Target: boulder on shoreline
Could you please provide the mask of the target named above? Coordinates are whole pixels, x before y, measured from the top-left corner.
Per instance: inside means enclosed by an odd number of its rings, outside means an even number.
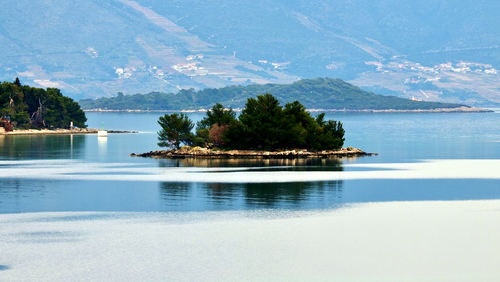
[[[173,159],[180,158],[254,158],[269,159],[300,158],[336,157],[346,157],[363,156],[378,155],[374,153],[367,153],[358,148],[350,147],[335,150],[311,151],[303,149],[273,151],[251,150],[226,150],[212,149],[197,147],[183,146],[181,149],[160,150],[137,154],[133,153],[129,156],[160,158],[169,158]]]

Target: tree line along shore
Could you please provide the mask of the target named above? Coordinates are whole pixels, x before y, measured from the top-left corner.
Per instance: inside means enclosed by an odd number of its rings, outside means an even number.
[[[82,128],[86,128],[86,124],[87,119],[79,104],[72,99],[63,95],[59,89],[55,88],[47,88],[47,89],[31,87],[27,85],[22,85],[17,77],[14,82],[4,82],[0,83],[0,128],[5,132],[9,132],[15,129],[19,130],[42,129],[68,129],[73,127]]]

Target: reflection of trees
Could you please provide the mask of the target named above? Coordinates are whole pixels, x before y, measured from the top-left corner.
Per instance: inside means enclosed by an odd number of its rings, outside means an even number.
[[[251,207],[280,208],[306,208],[302,206],[302,202],[309,202],[319,204],[324,207],[329,206],[337,202],[341,199],[343,181],[330,181],[328,182],[305,182],[283,183],[250,183],[244,184],[245,196],[246,204]]]
[[[218,159],[196,158],[188,158],[184,159],[163,159],[159,161],[159,166],[162,167],[276,167],[287,166],[292,167],[293,170],[317,170],[313,167],[319,167],[319,170],[342,170],[341,166],[342,164],[341,159],[335,158],[309,158],[287,159],[250,159],[242,158],[228,159],[224,158]]]
[[[161,183],[160,186],[160,190],[161,198],[166,201],[170,203],[172,200],[179,201],[183,201],[190,200],[189,197],[189,193],[192,185],[195,185],[192,183],[177,182],[175,183]]]
[[[206,183],[205,185],[204,183],[204,188],[208,197],[215,201],[229,201],[234,198],[237,194],[241,194],[241,188],[239,184],[223,183]]]
[[[329,182],[305,182],[281,183],[161,183],[162,197],[169,205],[178,205],[177,201],[182,200],[182,204],[201,205],[208,209],[244,209],[249,207],[264,208],[313,208],[330,207],[341,200],[343,181],[331,181]],[[159,161],[159,167],[246,167],[250,170],[269,171],[343,171],[341,159],[335,158],[273,159],[221,159],[187,158],[185,159],[164,159]],[[212,173],[222,174],[226,172],[217,171]]]
[[[39,201],[48,191],[45,182],[42,181],[32,180],[10,179],[0,179],[0,213],[25,212],[26,210],[37,209],[39,206],[31,204],[34,201]]]
[[[0,136],[0,158],[14,158],[18,159],[33,158],[37,159],[52,158],[71,158],[73,154],[77,154],[82,151],[85,143],[85,135],[27,135],[23,136],[19,136]]]
[[[180,159],[159,159],[158,162],[158,166],[161,167],[179,167],[183,166]]]
[[[257,208],[289,208],[300,209],[321,208],[330,207],[342,201],[342,181],[332,181],[328,182],[305,182],[283,183],[246,183],[242,184],[228,183],[161,183],[162,199],[172,206],[179,205],[178,200],[185,204],[187,202],[202,202],[207,209],[216,208],[234,209]],[[204,191],[203,195],[189,192],[196,187],[201,188],[200,191]]]

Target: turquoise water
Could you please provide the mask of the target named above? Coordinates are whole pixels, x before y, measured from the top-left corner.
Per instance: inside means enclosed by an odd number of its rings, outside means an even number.
[[[92,135],[54,136],[1,136],[0,142],[0,213],[47,211],[196,211],[223,210],[274,209],[306,210],[335,208],[348,203],[390,201],[495,199],[500,199],[500,182],[496,179],[463,179],[459,177],[443,179],[367,179],[315,181],[286,181],[288,173],[298,173],[306,171],[330,173],[357,172],[362,173],[371,169],[361,168],[351,165],[369,163],[401,163],[448,159],[500,159],[500,113],[434,113],[430,114],[392,113],[340,113],[328,114],[328,118],[342,121],[346,130],[346,146],[358,147],[370,152],[380,153],[378,156],[339,160],[289,161],[160,160],[130,157],[130,153],[138,153],[157,149],[156,138],[158,113],[87,113],[89,127],[122,130],[139,130],[138,134],[111,134],[106,139]],[[208,169],[222,179],[234,172],[242,171],[244,176],[252,176],[254,172],[270,173],[261,183],[203,182],[193,176]],[[186,177],[181,181],[166,181],[162,179],[180,172]],[[199,120],[203,114],[189,114],[193,120]],[[283,183],[275,183],[276,176],[280,178]],[[153,180],[143,181],[153,174]]]

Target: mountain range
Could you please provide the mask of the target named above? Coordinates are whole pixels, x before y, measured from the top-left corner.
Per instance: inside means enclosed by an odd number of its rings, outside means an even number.
[[[376,93],[411,98],[483,106],[500,106],[500,19],[497,15],[500,5],[498,1],[409,0],[359,1],[345,0],[328,1],[312,0],[257,0],[253,1],[193,0],[109,0],[105,1],[91,0],[19,0],[15,1],[3,1],[0,13],[0,80],[13,81],[17,75],[23,83],[43,87],[56,87],[75,99],[113,96],[118,92],[129,94],[152,92],[174,92],[184,89],[220,88],[229,85],[241,85],[275,83],[291,83],[302,78],[337,77]]]

